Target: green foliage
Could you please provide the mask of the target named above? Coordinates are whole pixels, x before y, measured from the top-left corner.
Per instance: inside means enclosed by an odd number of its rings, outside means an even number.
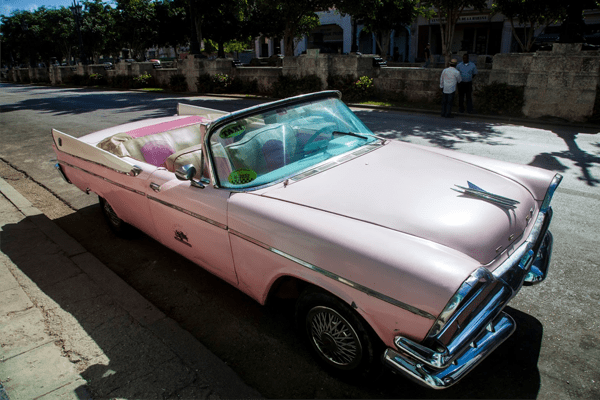
[[[478,89],[475,93],[476,103],[476,107],[479,112],[483,114],[503,115],[518,116],[522,115],[522,109],[524,105],[524,87],[520,86],[511,86],[505,83],[500,83],[495,81]]]
[[[109,84],[105,76],[101,74],[97,73],[93,73],[89,75],[73,74],[69,76],[65,79],[65,82],[77,86],[103,86]]]
[[[103,86],[108,84],[106,77],[102,74],[96,73],[94,73],[89,75],[88,79],[88,83],[93,86]]]
[[[284,98],[296,95],[320,91],[323,85],[321,79],[316,75],[308,75],[303,77],[289,76],[285,76],[281,75],[273,85],[272,90],[272,96],[278,98]]]
[[[178,74],[171,75],[169,79],[169,88],[174,91],[179,92],[184,92],[188,90],[187,80],[186,79],[185,75],[184,75],[180,73],[176,73]]]
[[[423,13],[423,7],[419,4],[420,0],[342,0],[335,6],[343,13],[350,14],[353,18],[362,20],[365,32],[375,33],[376,40],[378,45],[381,50],[381,56],[385,59],[387,55],[389,46],[391,30],[402,30],[413,22],[417,16]]]
[[[248,82],[243,81],[239,77],[233,78],[226,74],[221,74],[211,75],[207,73],[200,75],[197,80],[198,93],[224,93],[247,94],[254,94],[258,92],[258,84],[256,80]]]
[[[502,13],[510,21],[513,35],[524,52],[530,51],[534,42],[534,34],[535,30],[541,27],[546,28],[550,23],[555,23],[562,19],[566,14],[566,2],[559,0],[496,0],[491,8],[494,13]],[[524,38],[519,37],[516,33],[515,24],[516,22],[523,27],[525,34]]]
[[[132,77],[125,75],[114,75],[110,80],[110,86],[116,88],[125,89],[129,89],[133,87],[134,86],[134,82],[132,78]]]
[[[329,89],[338,90],[342,92],[344,101],[351,102],[357,102],[374,99],[376,96],[373,79],[367,76],[360,76],[358,79],[351,75],[342,76],[336,75],[334,76],[330,76],[327,81]]]
[[[136,88],[144,88],[151,87],[155,86],[156,83],[154,78],[151,74],[147,73],[145,73],[133,78],[133,87]]]

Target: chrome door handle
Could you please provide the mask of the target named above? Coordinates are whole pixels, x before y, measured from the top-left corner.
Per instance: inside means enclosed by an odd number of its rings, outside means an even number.
[[[152,182],[151,184],[150,182],[150,188],[156,192],[160,192],[161,188],[161,186],[157,184]]]

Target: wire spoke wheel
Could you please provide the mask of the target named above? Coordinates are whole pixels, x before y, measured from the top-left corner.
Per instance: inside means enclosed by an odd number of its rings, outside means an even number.
[[[311,309],[307,315],[306,320],[306,328],[313,346],[321,358],[336,367],[342,369],[355,369],[361,362],[363,352],[361,342],[357,333],[350,323],[335,310],[327,307],[318,306]]]
[[[109,220],[110,223],[116,227],[120,226],[121,222],[121,220],[107,201],[103,201],[103,209],[105,214]]]

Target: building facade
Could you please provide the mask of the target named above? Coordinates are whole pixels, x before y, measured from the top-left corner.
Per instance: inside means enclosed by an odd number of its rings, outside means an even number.
[[[467,9],[461,15],[456,25],[451,49],[454,54],[466,53],[477,56],[483,55],[492,56],[499,53],[519,52],[520,48],[513,34],[510,21],[501,14],[492,14],[491,7],[493,1],[489,0],[487,8],[483,10]],[[419,17],[411,26],[399,31],[393,31],[390,40],[390,46],[387,50],[388,61],[394,61],[414,63],[424,60],[424,49],[429,42],[434,61],[443,61],[440,23],[439,18],[430,18]],[[352,18],[348,15],[344,15],[334,9],[324,12],[318,12],[321,25],[298,41],[293,55],[300,55],[310,49],[318,49],[320,53],[334,53],[343,54],[350,53],[352,46]],[[272,38],[261,36],[255,40],[256,57],[268,57],[275,54],[284,54],[283,38]],[[362,25],[358,24],[355,38],[360,54],[380,54],[373,34],[365,32]],[[586,33],[591,39],[595,34],[600,45],[600,10],[585,10]],[[560,26],[552,25],[545,28],[538,28],[533,36],[552,40],[557,38]],[[515,20],[516,32],[521,38],[525,36],[524,29]]]

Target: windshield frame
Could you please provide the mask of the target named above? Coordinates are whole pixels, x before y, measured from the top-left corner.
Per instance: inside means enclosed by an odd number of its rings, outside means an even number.
[[[341,101],[341,92],[331,90],[297,96],[290,98],[267,103],[237,111],[226,115],[214,121],[207,124],[206,133],[204,140],[204,145],[206,152],[213,187],[224,189],[234,192],[243,192],[254,191],[275,185],[290,179],[297,181],[294,177],[308,177],[316,172],[310,173],[312,171],[320,172],[339,164],[342,157],[344,162],[349,160],[354,153],[356,157],[374,150],[384,144],[385,140],[376,136],[372,132],[371,134],[375,141],[356,148],[347,152],[337,155],[303,169],[282,177],[257,186],[235,188],[221,185],[219,177],[215,168],[215,161],[211,146],[211,138],[215,134],[222,128],[236,121],[243,119],[277,110],[282,108],[306,103],[335,98]]]

